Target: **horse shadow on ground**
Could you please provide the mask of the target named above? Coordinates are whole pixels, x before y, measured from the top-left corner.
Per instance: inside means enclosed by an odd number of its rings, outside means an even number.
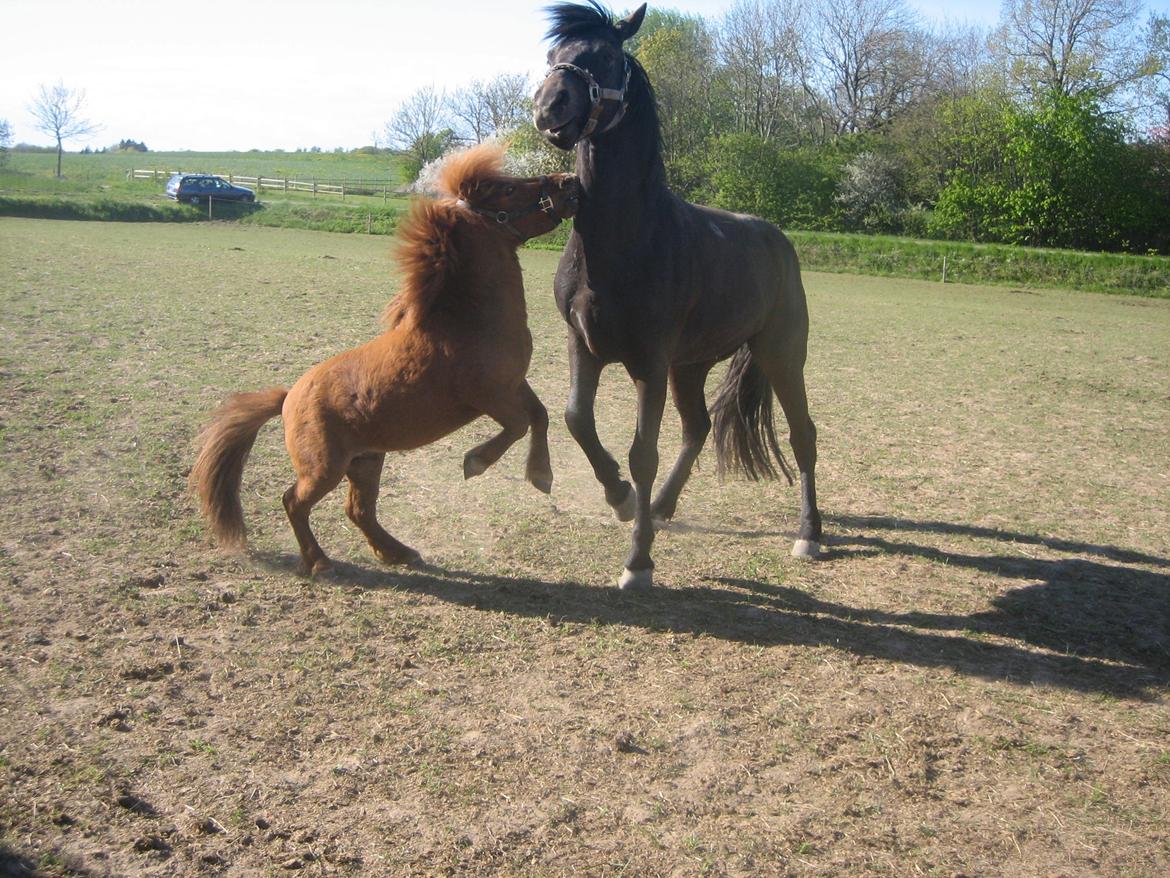
[[[987,610],[969,614],[895,613],[825,601],[795,587],[744,579],[712,578],[680,588],[659,587],[647,593],[628,594],[611,585],[482,574],[425,564],[393,570],[337,561],[333,576],[336,582],[368,589],[389,588],[426,595],[468,608],[564,622],[625,625],[656,631],[708,636],[754,646],[826,646],[859,656],[926,667],[948,668],[971,677],[1057,687],[1140,699],[1155,698],[1170,681],[1170,574],[1142,569],[1138,565],[1170,571],[1170,560],[1116,548],[941,522],[917,522],[873,517],[839,516],[831,520],[841,528],[870,534],[836,537],[830,559],[882,554],[922,558],[1029,582],[994,599]],[[1017,554],[959,554],[898,538],[914,532],[970,536],[1092,557],[1043,560]],[[287,570],[293,559],[268,556],[268,565]]]
[[[34,862],[6,847],[0,845],[0,878],[36,878],[39,873]]]

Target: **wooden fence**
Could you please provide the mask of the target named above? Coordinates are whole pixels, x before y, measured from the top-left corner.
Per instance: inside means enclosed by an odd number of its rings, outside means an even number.
[[[339,196],[344,200],[347,195],[382,196],[384,201],[394,192],[393,183],[388,180],[362,180],[324,181],[320,180],[304,181],[285,178],[271,178],[233,174],[215,174],[231,183],[253,188],[259,194],[264,190],[290,192],[307,192],[313,195]],[[164,182],[176,174],[192,172],[135,169],[127,173],[128,179],[151,179]]]

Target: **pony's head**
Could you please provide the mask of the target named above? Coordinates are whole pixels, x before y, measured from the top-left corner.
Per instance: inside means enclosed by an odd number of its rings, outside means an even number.
[[[437,188],[447,199],[418,198],[398,231],[397,258],[404,272],[402,291],[388,305],[383,318],[389,327],[396,326],[407,313],[426,314],[443,296],[466,253],[472,251],[469,236],[487,236],[516,245],[529,238],[545,233],[576,213],[579,195],[578,177],[570,173],[524,178],[509,176],[504,171],[504,148],[494,144],[484,144],[448,157],[438,175]]]
[[[549,71],[534,97],[534,123],[551,144],[562,149],[570,149],[579,141],[608,130],[619,123],[627,108],[627,94],[636,63],[624,53],[622,43],[637,33],[646,12],[645,3],[625,18],[615,22],[610,12],[593,0],[587,5],[563,3],[546,8],[552,22],[545,38],[553,42],[548,55]]]
[[[438,179],[438,187],[441,192],[457,200],[457,205],[485,219],[489,225],[512,236],[519,242],[550,231],[563,220],[574,216],[578,205],[579,189],[576,176],[571,174],[557,174],[523,178],[504,174],[504,148],[494,144],[483,144],[452,156],[445,162]]]

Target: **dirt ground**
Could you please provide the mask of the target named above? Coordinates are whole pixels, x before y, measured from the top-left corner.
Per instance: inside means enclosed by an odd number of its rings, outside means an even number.
[[[388,529],[421,551],[427,564],[409,570],[380,567],[344,516],[340,491],[318,506],[313,523],[338,569],[327,581],[303,579],[279,497],[291,479],[277,423],[263,431],[244,477],[250,550],[234,557],[212,547],[184,486],[203,415],[229,391],[292,383],[310,364],[369,337],[395,282],[384,240],[225,226],[181,227],[0,220],[0,876],[291,875],[1166,876],[1170,859],[1170,302],[807,274],[813,329],[808,387],[821,438],[818,482],[830,554],[813,565],[789,558],[798,494],[782,483],[718,482],[708,449],[672,523],[656,540],[657,589],[631,597],[613,587],[629,541],[560,420],[568,381],[562,331],[549,294],[556,253],[523,254],[536,352],[530,379],[552,414],[553,494],[546,498],[524,483],[522,447],[477,480],[461,480],[462,452],[492,431],[485,423],[387,463],[380,508]],[[623,460],[633,425],[633,392],[616,368],[604,379],[598,417],[604,442]],[[669,413],[662,448],[664,471],[679,446]]]

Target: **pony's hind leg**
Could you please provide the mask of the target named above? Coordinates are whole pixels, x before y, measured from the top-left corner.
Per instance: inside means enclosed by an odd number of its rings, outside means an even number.
[[[309,526],[309,516],[313,506],[338,485],[345,473],[345,464],[329,460],[325,466],[315,471],[299,472],[297,480],[283,495],[283,503],[299,545],[305,572],[311,576],[329,569],[332,565],[315,538]]]
[[[377,520],[376,510],[380,481],[385,455],[380,453],[358,455],[350,462],[346,475],[349,481],[349,490],[345,506],[346,514],[363,533],[377,558],[385,564],[407,564],[418,560],[420,556],[418,552],[400,542],[383,529]]]
[[[651,514],[656,521],[667,521],[674,516],[680,494],[689,478],[693,466],[704,445],[711,428],[711,421],[704,396],[704,385],[713,363],[701,363],[691,365],[671,367],[669,374],[671,393],[682,422],[683,444],[676,462],[651,505]]]

